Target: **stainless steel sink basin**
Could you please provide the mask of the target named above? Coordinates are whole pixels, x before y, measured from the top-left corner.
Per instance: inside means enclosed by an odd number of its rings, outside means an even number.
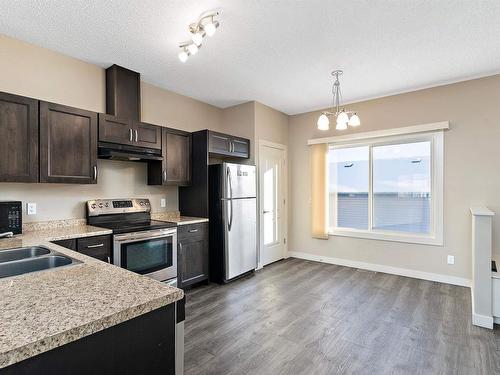
[[[39,271],[55,269],[55,268],[72,265],[81,262],[79,261],[64,255],[58,254],[52,251],[50,255],[44,255],[6,262],[0,263],[0,278],[2,278],[24,274]]]
[[[29,247],[13,249],[5,250],[0,251],[0,263],[18,260],[22,259],[35,257],[37,256],[49,254],[50,250],[47,248],[38,246],[32,246],[34,247]]]

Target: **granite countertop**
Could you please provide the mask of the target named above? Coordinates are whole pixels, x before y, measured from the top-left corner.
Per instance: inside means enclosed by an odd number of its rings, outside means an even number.
[[[152,216],[153,219],[162,221],[166,221],[170,222],[175,223],[178,225],[183,225],[200,223],[207,222],[210,220],[207,218],[198,217],[180,216],[173,216],[167,213],[166,214],[160,213],[153,213]]]
[[[69,256],[83,262],[75,265],[0,279],[0,369],[7,366],[105,329],[179,300],[183,298],[183,291],[129,271],[48,242],[56,240],[110,234],[110,230],[84,225],[76,225],[28,232],[10,239],[0,239],[0,249],[39,245]]]
[[[182,225],[193,224],[207,222],[210,220],[208,218],[192,217],[184,216],[180,216],[179,218],[172,220],[169,221],[175,222],[178,225]]]

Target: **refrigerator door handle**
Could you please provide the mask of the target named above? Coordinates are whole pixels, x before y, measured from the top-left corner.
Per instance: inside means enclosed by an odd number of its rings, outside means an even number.
[[[227,167],[227,180],[229,187],[229,197],[230,205],[229,203],[230,208],[230,212],[228,226],[228,231],[232,231],[231,230],[233,219],[233,210],[232,191],[232,183],[231,172],[229,167]]]

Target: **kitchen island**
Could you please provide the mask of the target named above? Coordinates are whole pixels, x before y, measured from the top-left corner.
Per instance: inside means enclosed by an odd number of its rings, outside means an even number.
[[[28,246],[42,246],[82,262],[73,265],[0,279],[0,374],[67,373],[75,374],[86,373],[155,373],[174,374],[175,364],[175,302],[183,298],[183,291],[54,244],[49,241],[109,234],[110,230],[84,225],[77,225],[29,232],[10,239],[0,239],[0,250]]]

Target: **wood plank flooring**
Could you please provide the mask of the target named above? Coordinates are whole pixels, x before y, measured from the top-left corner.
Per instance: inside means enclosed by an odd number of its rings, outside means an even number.
[[[266,267],[253,275],[224,286],[212,284],[187,291],[185,334],[185,375],[202,374],[394,374],[500,374],[500,328],[491,331],[471,325],[470,289],[433,282],[290,258]]]

